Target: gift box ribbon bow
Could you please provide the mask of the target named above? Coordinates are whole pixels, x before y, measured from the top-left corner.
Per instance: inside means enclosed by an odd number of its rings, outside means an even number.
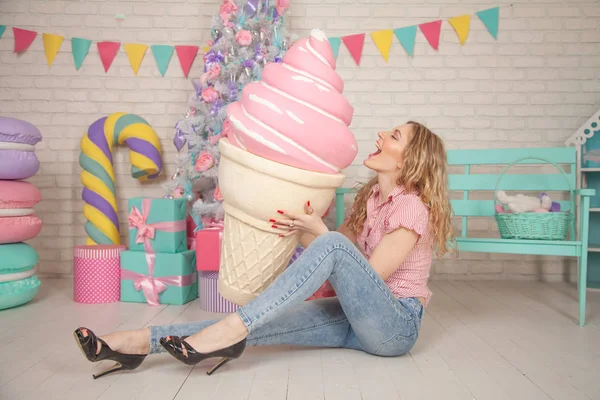
[[[140,244],[143,243],[145,252],[153,252],[151,242],[155,237],[156,230],[167,232],[176,232],[186,230],[186,224],[185,220],[162,222],[148,224],[147,221],[150,211],[152,199],[142,199],[142,209],[141,213],[137,207],[133,206],[128,217],[129,229],[137,229],[136,238],[136,243]]]
[[[142,290],[148,304],[151,305],[159,305],[159,294],[166,290],[168,286],[175,286],[180,287],[192,285],[196,280],[196,274],[192,274],[183,276],[176,276],[154,277],[154,271],[156,256],[154,253],[146,253],[146,259],[148,267],[148,275],[142,274],[121,268],[121,279],[126,280],[132,280],[135,289],[138,291]]]

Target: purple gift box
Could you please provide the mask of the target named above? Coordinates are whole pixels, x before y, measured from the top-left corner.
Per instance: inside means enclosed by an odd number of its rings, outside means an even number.
[[[218,291],[218,283],[219,271],[198,271],[198,286],[200,308],[205,311],[217,313],[232,313],[237,311],[238,307],[237,305],[222,297]]]

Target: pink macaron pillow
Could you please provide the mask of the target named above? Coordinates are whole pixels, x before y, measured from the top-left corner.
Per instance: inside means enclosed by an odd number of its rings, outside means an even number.
[[[7,117],[0,117],[0,180],[13,180],[26,179],[36,174],[39,169],[39,162],[34,151],[34,146],[42,140],[41,132],[32,124],[26,121]]]
[[[28,182],[18,181],[0,181],[0,244],[15,243],[25,241],[34,238],[40,233],[42,226],[42,221],[36,216],[33,208],[41,199],[41,194],[39,189],[34,185]]]

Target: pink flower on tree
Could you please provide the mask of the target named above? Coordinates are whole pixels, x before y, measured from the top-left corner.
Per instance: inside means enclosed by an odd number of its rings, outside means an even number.
[[[288,8],[290,4],[290,0],[277,0],[275,7],[275,8],[277,12],[280,16],[283,15],[284,11]]]
[[[214,102],[215,101],[220,97],[219,92],[212,87],[209,87],[203,90],[201,95],[204,101],[208,103]]]
[[[214,192],[214,194],[213,196],[216,201],[222,201],[223,199],[219,186],[217,186]]]
[[[200,172],[204,172],[208,170],[214,166],[214,159],[211,154],[210,154],[206,152],[201,152],[195,162],[195,169]]]
[[[222,129],[220,133],[216,135],[214,135],[209,138],[209,142],[214,146],[221,138],[225,137],[229,134],[231,127],[231,122],[227,119],[226,118],[222,125]]]
[[[230,135],[231,127],[231,123],[229,119],[228,118],[223,122],[222,126],[222,130],[221,133],[223,136],[224,137],[228,137],[229,133]]]
[[[252,42],[252,34],[247,30],[239,30],[236,35],[236,42],[242,46],[247,46],[251,44]]]

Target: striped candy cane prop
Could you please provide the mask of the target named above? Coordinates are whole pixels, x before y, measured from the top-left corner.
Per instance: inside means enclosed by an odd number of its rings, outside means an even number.
[[[103,244],[120,244],[119,226],[112,152],[115,146],[125,143],[129,148],[129,157],[131,164],[131,176],[139,180],[153,179],[159,176],[162,170],[161,148],[158,136],[148,122],[137,115],[124,113],[115,113],[102,118],[93,123],[81,141],[80,165],[84,169],[81,173],[81,181],[84,186],[81,197],[84,201],[83,212],[86,219],[85,229],[87,234],[86,245]]]

